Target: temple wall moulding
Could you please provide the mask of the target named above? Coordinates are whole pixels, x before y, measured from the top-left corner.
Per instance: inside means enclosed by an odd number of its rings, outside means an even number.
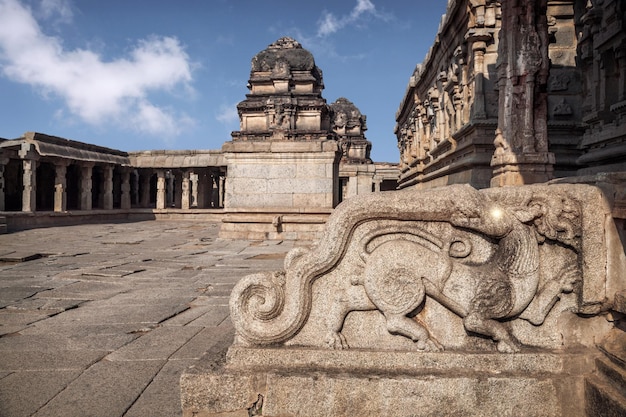
[[[400,154],[400,170],[414,171],[417,166],[426,166],[438,162],[450,163],[449,156],[455,152],[459,131],[478,133],[465,128],[475,123],[481,123],[497,117],[497,101],[495,67],[497,52],[497,33],[501,24],[499,3],[487,1],[464,1],[449,3],[447,12],[441,23],[438,35],[439,39],[446,39],[444,49],[438,41],[428,52],[423,64],[416,66],[404,98],[396,115],[396,132]],[[469,154],[465,165],[470,169],[477,167]],[[472,141],[485,142],[481,136],[468,136]],[[481,182],[472,184],[481,188],[489,185]],[[409,186],[401,180],[400,187]]]

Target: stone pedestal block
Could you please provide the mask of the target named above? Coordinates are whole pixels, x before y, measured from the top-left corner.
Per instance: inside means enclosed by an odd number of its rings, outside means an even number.
[[[595,352],[582,351],[564,354],[529,352],[515,355],[483,354],[464,352],[426,353],[414,351],[335,351],[299,348],[284,349],[230,347],[225,364],[206,361],[203,366],[188,370],[181,378],[183,416],[190,417],[263,415],[268,416],[434,416],[583,416],[584,375],[592,371]]]

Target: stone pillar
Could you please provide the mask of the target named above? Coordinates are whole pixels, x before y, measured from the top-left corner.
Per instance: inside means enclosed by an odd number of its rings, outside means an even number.
[[[547,0],[528,0],[526,1],[506,1],[501,3],[502,17],[502,24],[499,36],[497,68],[498,72],[499,100],[498,128],[494,142],[495,150],[491,163],[493,170],[491,186],[519,185],[545,182],[552,178],[553,166],[555,161],[554,154],[548,152],[547,127],[547,81],[549,69],[548,47]]]
[[[165,209],[166,201],[166,185],[165,170],[157,170],[157,184],[156,207],[158,209]]]
[[[210,206],[213,208],[218,208],[219,206],[218,201],[219,203],[218,184],[218,175],[214,173],[210,175]]]
[[[68,160],[60,160],[55,163],[55,182],[54,205],[54,212],[63,212],[67,211],[67,181],[66,177],[67,171],[67,167],[71,161]]]
[[[2,156],[2,152],[0,149],[0,211],[4,211],[5,209],[5,185],[4,172],[6,164],[8,164],[9,159],[7,158],[3,158]]]
[[[174,199],[175,199],[174,194],[174,186],[175,176],[173,172],[169,170],[166,174],[166,207],[170,207],[175,204]]]
[[[217,178],[215,174],[214,173],[209,176],[208,180],[209,184],[209,189],[208,194],[209,202],[208,206],[212,208],[217,208],[217,203],[218,199],[217,192]]]
[[[130,180],[131,172],[129,168],[122,168],[121,189],[121,194],[120,209],[126,210],[131,208],[131,195],[130,190],[131,192]]]
[[[487,118],[485,99],[484,77],[485,71],[484,61],[487,45],[487,41],[491,40],[491,36],[483,34],[480,35],[474,34],[468,40],[471,44],[474,61],[474,72],[475,76],[474,87],[474,100],[472,104],[473,119],[483,119]]]
[[[19,152],[19,156],[23,161],[23,182],[22,205],[22,211],[27,212],[32,212],[36,211],[36,172],[38,157],[38,155],[34,149],[33,145],[29,143],[23,143]]]
[[[113,166],[104,166],[103,169],[103,209],[108,210],[113,210]]]
[[[190,205],[191,207],[195,207],[197,208],[199,204],[198,201],[198,193],[199,177],[196,173],[192,172],[190,174],[190,188],[191,190],[190,195],[191,201]]]
[[[220,208],[224,207],[224,201],[225,191],[224,193],[225,185],[225,178],[224,174],[219,176],[218,193],[218,208]]]
[[[181,209],[186,209],[186,210],[190,209],[191,203],[190,176],[190,172],[185,170],[182,174],[181,189]]]
[[[382,180],[380,178],[376,177],[373,178],[374,188],[374,192],[380,192],[381,190],[381,184]]]
[[[80,192],[80,210],[92,210],[92,175],[94,163],[82,163],[80,166],[81,173]]]
[[[130,173],[132,181],[131,194],[131,208],[134,204],[136,206],[140,206],[139,189],[140,178],[139,177],[139,170],[136,169],[132,169]]]
[[[150,188],[152,172],[148,170],[149,171],[143,171],[141,177],[141,181],[142,187],[140,199],[140,205],[142,208],[146,208],[150,206]]]

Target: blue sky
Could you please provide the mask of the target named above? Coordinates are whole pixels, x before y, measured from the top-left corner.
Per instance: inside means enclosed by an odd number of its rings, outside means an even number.
[[[157,149],[218,149],[239,126],[235,104],[245,99],[252,57],[282,36],[291,36],[313,53],[316,63],[323,71],[325,87],[323,95],[329,104],[341,97],[349,98],[367,117],[368,129],[365,136],[373,143],[372,158],[377,161],[397,162],[399,157],[394,133],[395,115],[415,65],[422,61],[433,42],[447,1],[383,0],[255,0],[0,0],[0,137],[17,138],[27,131],[35,131],[127,151]]]

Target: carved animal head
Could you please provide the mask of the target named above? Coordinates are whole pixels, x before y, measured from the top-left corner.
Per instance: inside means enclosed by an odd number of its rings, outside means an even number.
[[[575,239],[581,234],[580,225],[580,207],[568,197],[560,193],[534,195],[529,202],[527,206],[527,211],[532,216],[524,222],[531,221],[540,237],[562,242],[571,246],[575,246]]]

